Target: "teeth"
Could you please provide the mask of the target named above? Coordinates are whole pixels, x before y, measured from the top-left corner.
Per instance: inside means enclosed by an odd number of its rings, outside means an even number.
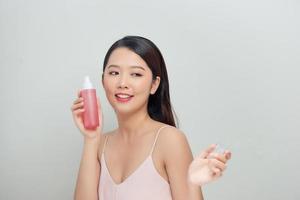
[[[118,96],[116,97],[123,98],[129,98],[130,96],[131,95],[119,94],[115,96]]]

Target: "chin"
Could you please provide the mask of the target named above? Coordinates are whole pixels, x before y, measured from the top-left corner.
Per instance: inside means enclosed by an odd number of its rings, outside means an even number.
[[[139,112],[143,110],[145,109],[143,107],[146,105],[134,106],[133,105],[127,106],[121,106],[115,105],[114,108],[115,113],[118,115],[131,115]]]

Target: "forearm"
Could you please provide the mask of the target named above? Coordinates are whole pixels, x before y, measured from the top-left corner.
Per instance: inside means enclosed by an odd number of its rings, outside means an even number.
[[[203,193],[202,195],[202,190],[200,186],[192,184],[193,183],[189,183],[189,198],[187,199],[192,200],[204,200]]]
[[[97,190],[98,192],[98,186],[100,169],[100,165],[98,159],[98,153],[99,141],[95,140],[84,139],[84,144],[82,156],[79,170],[77,180],[75,192],[74,197],[75,200],[96,200],[98,199],[98,195]]]

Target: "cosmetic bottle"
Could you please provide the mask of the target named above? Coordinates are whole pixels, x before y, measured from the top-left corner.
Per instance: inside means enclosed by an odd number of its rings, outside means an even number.
[[[85,76],[83,87],[81,91],[80,92],[80,96],[83,97],[84,106],[83,118],[83,123],[85,128],[88,129],[92,130],[97,128],[99,125],[99,121],[98,110],[97,101],[96,90],[93,86],[89,78],[89,76]]]

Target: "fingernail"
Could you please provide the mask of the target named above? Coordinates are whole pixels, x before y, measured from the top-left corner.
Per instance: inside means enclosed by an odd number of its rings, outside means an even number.
[[[226,159],[229,159],[231,157],[229,153],[227,154],[226,155]]]

